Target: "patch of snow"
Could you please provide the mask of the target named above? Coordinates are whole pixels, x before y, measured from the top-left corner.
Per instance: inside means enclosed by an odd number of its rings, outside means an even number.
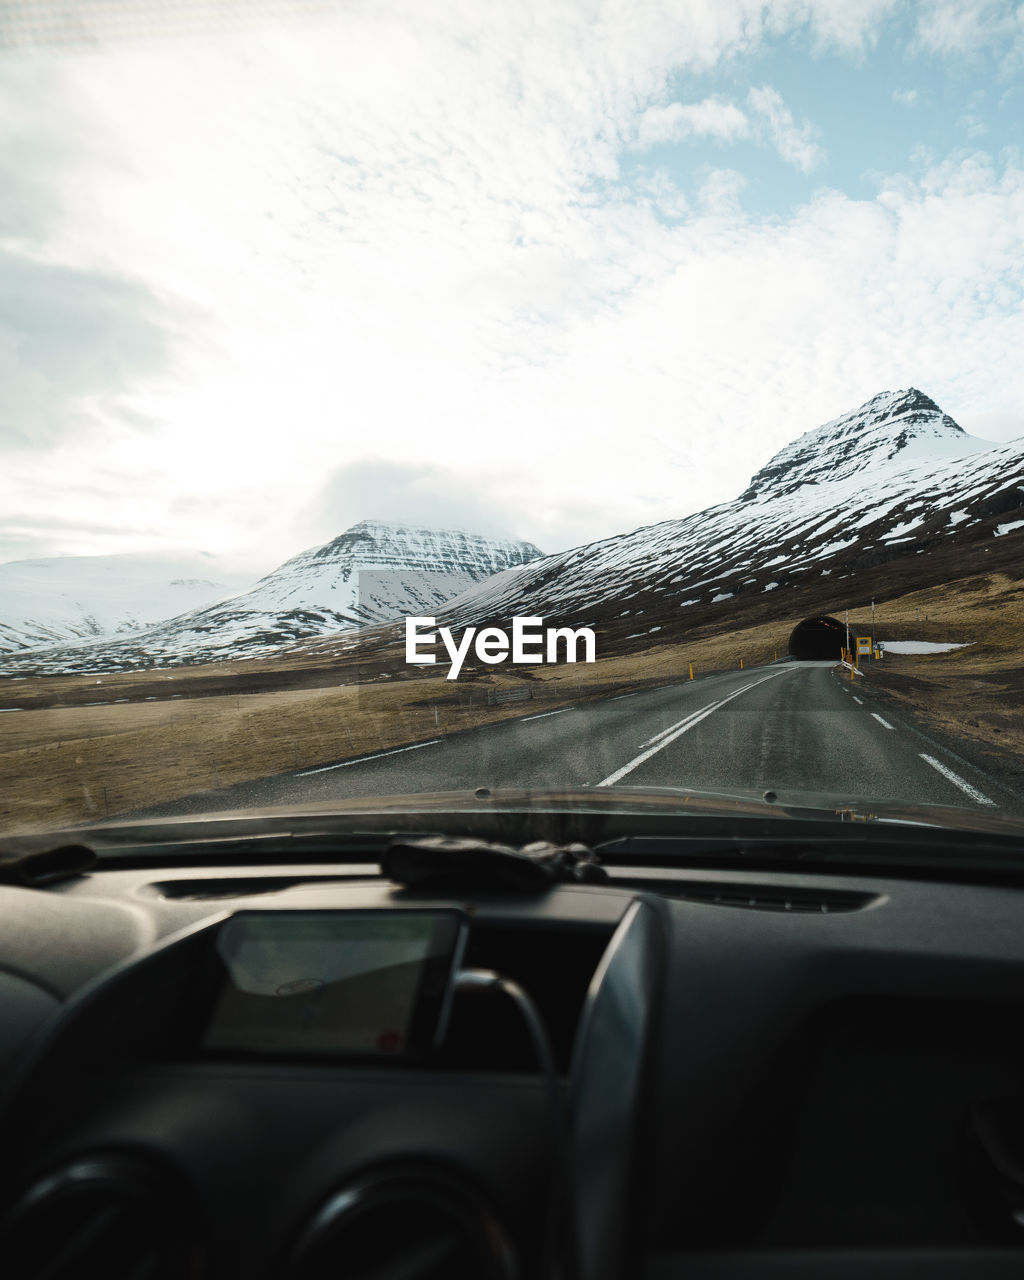
[[[1018,520],[998,525],[996,529],[996,536],[1001,536],[1013,530],[1024,527],[1024,520]]]
[[[903,521],[896,525],[887,533],[882,535],[880,540],[885,542],[902,541],[909,540],[901,536],[920,526],[923,522],[923,518],[919,517],[908,521]]]
[[[947,652],[969,646],[972,642],[954,643],[919,641],[879,641],[880,646],[887,652],[906,654],[926,654]]]
[[[839,540],[820,547],[815,547],[812,554],[814,558],[820,558],[826,556],[835,554],[856,544],[858,539],[854,537],[847,539]]]
[[[765,586],[762,591],[769,591],[775,589],[780,585],[777,581],[773,581]]]
[[[730,593],[719,593],[712,598],[712,603],[717,603],[733,597],[734,593],[728,592]]]

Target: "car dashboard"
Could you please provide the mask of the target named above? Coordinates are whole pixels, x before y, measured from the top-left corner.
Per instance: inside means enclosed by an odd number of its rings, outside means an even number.
[[[774,1276],[1010,1276],[1024,1265],[1024,892],[1014,887],[915,877],[680,867],[621,860],[601,883],[558,883],[527,893],[496,887],[402,888],[352,857],[335,865],[262,861],[261,866],[108,864],[42,888],[0,885],[1,1255],[13,1277],[288,1277],[564,1277],[568,1280]],[[238,914],[424,911],[456,909],[469,927],[461,969],[500,975],[526,992],[547,1031],[553,1066],[547,1079],[519,1009],[499,991],[456,986],[442,1043],[426,1057],[390,1061],[209,1051],[202,1041],[210,932]]]

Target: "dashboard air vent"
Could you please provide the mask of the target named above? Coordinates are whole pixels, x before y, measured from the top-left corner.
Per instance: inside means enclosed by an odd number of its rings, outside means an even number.
[[[718,905],[771,911],[825,914],[862,910],[879,899],[876,894],[828,888],[789,888],[759,884],[715,883],[689,882],[677,896]]]
[[[633,877],[616,874],[613,882],[657,893],[667,897],[722,906],[779,912],[825,914],[860,911],[882,900],[881,896],[874,893],[828,887],[792,887],[745,882]]]
[[[110,1280],[196,1280],[206,1273],[196,1238],[189,1228],[193,1220],[184,1210],[180,1189],[160,1170],[136,1156],[113,1154],[81,1157],[33,1182],[0,1225],[0,1264],[8,1280],[69,1280],[91,1275]]]
[[[443,1170],[402,1167],[374,1170],[336,1192],[301,1233],[287,1273],[290,1280],[332,1280],[343,1274],[349,1280],[399,1277],[403,1280],[513,1280],[519,1274],[511,1244],[496,1217],[476,1191]]]

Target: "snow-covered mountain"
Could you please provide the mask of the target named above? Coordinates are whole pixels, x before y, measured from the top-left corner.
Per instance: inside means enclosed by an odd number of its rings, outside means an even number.
[[[141,631],[166,618],[212,603],[244,585],[237,576],[225,575],[213,556],[200,553],[191,555],[130,554],[29,559],[0,565],[0,652],[16,651]]]
[[[541,557],[541,552],[530,543],[486,537],[465,531],[428,529],[374,521],[362,521],[325,545],[312,548],[287,561],[248,590],[201,608],[181,613],[124,640],[81,647],[37,650],[16,664],[18,670],[42,673],[82,670],[106,670],[256,656],[285,645],[411,614],[436,613],[441,604],[483,579]],[[8,660],[1,669],[14,669]]]
[[[515,614],[543,616],[551,624],[599,626],[605,638],[632,646],[716,622],[726,615],[739,626],[773,614],[832,609],[937,581],[946,581],[1014,559],[1022,565],[1016,530],[1024,527],[1024,440],[999,446],[968,435],[927,396],[914,388],[879,394],[854,411],[806,433],[778,452],[753,478],[744,493],[734,501],[539,560],[465,593],[442,611],[445,620],[458,624],[503,620]]]
[[[266,654],[297,640],[314,639],[406,614],[432,614],[453,625],[504,623],[514,614],[542,616],[550,625],[596,626],[603,653],[716,628],[837,610],[986,571],[1024,572],[1024,440],[998,446],[968,435],[927,396],[914,388],[879,394],[858,409],[796,438],[756,473],[743,493],[732,502],[544,558],[533,545],[364,521],[331,542],[295,557],[242,594],[190,611],[121,641],[7,657],[0,670],[19,673],[127,669]],[[376,631],[364,643],[380,644]]]

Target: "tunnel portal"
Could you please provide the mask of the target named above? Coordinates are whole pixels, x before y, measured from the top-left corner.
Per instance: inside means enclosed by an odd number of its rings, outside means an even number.
[[[846,624],[830,616],[816,616],[800,621],[791,633],[789,641],[789,653],[792,657],[813,660],[840,659],[846,643]],[[856,629],[852,625],[849,631],[851,646],[855,647],[857,636]]]

